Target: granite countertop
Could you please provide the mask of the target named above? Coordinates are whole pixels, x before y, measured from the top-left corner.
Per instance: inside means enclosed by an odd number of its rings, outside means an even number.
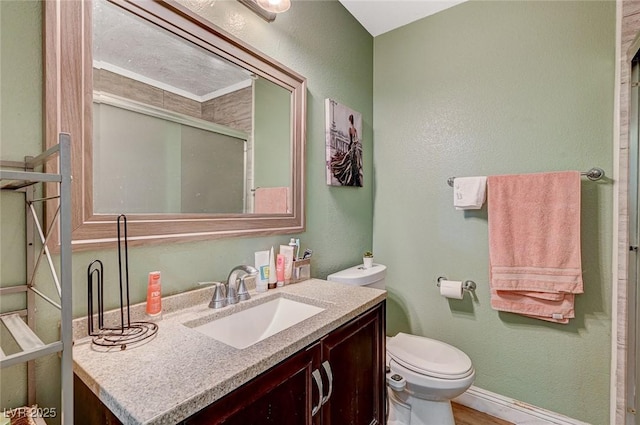
[[[86,335],[87,318],[74,320],[75,343],[73,350],[74,372],[124,424],[175,424],[185,419],[357,316],[384,300],[387,292],[378,289],[351,286],[317,279],[313,279],[260,293],[251,292],[252,299],[216,310],[207,307],[212,294],[211,287],[163,298],[163,319],[157,322],[159,328],[157,334],[143,343],[122,350],[118,347],[109,349],[97,346]],[[293,326],[244,349],[239,350],[204,335],[184,324],[203,323],[280,296],[322,307],[323,311]],[[131,307],[131,321],[144,320],[144,303]],[[119,310],[105,313],[105,324],[119,320]]]

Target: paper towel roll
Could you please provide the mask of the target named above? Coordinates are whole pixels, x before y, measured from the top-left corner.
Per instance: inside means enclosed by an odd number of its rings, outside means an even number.
[[[463,285],[461,281],[440,280],[440,294],[446,298],[459,299],[463,299]]]

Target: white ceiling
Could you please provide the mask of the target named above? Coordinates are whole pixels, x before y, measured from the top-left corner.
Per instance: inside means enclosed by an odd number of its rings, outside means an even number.
[[[339,0],[343,5],[360,23],[370,34],[374,37],[389,31],[456,5],[466,0]]]

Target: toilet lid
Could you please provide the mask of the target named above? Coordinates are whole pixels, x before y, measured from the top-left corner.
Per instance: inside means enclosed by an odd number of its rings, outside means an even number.
[[[399,333],[387,341],[387,354],[403,366],[416,372],[422,374],[444,379],[460,379],[469,376],[473,371],[471,360],[464,352],[446,343],[420,336]]]

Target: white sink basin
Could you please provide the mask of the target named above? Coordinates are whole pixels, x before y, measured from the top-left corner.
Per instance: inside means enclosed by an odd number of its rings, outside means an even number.
[[[221,342],[239,349],[243,349],[296,324],[323,311],[324,308],[285,298],[277,298],[258,305],[209,322],[193,328],[197,331]]]

